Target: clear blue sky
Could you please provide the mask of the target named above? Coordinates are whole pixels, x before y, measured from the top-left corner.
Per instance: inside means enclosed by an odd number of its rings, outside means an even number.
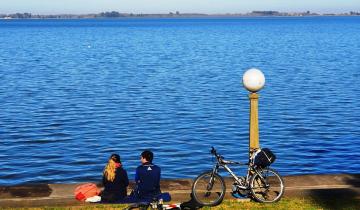
[[[128,13],[165,13],[178,11],[182,13],[196,12],[213,14],[216,13],[243,13],[255,10],[271,10],[287,12],[300,12],[309,10],[313,12],[324,13],[339,13],[343,12],[356,11],[360,12],[360,0],[0,0],[0,13],[4,13],[29,12],[35,14],[49,14],[70,13],[74,14],[93,13],[97,13],[105,11],[116,11]]]

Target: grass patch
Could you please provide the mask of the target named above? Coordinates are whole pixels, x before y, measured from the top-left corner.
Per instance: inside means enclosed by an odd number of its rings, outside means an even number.
[[[214,207],[205,207],[201,210],[235,210],[239,209],[243,210],[255,210],[259,209],[264,210],[319,210],[336,209],[353,210],[359,209],[360,204],[359,200],[325,200],[321,202],[317,200],[294,198],[290,199],[283,199],[277,203],[265,204],[254,202],[240,202],[236,200],[225,200],[221,205]],[[6,208],[9,210],[72,210],[118,210],[125,209],[128,205],[118,204],[93,204],[95,205],[88,204],[79,206],[57,207],[49,207],[27,208]]]
[[[334,201],[324,201],[321,203],[315,200],[307,199],[294,198],[290,199],[283,199],[276,203],[266,204],[254,202],[239,202],[235,200],[226,200],[220,205],[212,208],[208,207],[203,208],[203,210],[232,210],[236,209],[247,210],[255,210],[259,209],[264,210],[320,210],[335,209],[354,210],[359,209],[359,204],[360,206],[359,200],[353,200],[344,202],[338,201],[336,205],[332,205]]]

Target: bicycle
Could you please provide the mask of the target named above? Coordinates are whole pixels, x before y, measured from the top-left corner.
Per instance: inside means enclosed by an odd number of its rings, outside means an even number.
[[[226,190],[225,182],[222,176],[218,174],[220,167],[225,169],[231,176],[234,180],[234,184],[232,186],[232,195],[251,198],[262,203],[270,203],[279,201],[283,195],[284,191],[284,182],[280,175],[273,169],[269,168],[270,162],[267,166],[255,164],[256,151],[253,151],[248,163],[243,163],[227,160],[222,156],[218,154],[213,146],[210,153],[216,157],[216,162],[212,170],[213,171],[207,171],[199,175],[194,181],[192,188],[192,193],[195,201],[204,206],[215,206],[220,204],[224,198]],[[228,165],[248,165],[247,173],[245,177],[239,177],[230,169]]]

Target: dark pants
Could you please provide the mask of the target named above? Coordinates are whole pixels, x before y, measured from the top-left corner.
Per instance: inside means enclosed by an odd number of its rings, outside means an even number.
[[[103,191],[100,196],[101,196],[101,202],[106,203],[117,203],[123,200],[126,197],[122,194],[117,192],[106,191]]]
[[[140,197],[133,194],[124,198],[119,202],[122,203],[149,203],[153,201],[154,200],[163,199],[164,202],[169,202],[171,199],[171,197],[169,193],[159,193],[161,194],[153,195],[152,195]]]

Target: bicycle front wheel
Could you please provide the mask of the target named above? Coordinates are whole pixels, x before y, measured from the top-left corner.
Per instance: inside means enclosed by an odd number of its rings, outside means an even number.
[[[225,188],[225,183],[222,177],[216,173],[214,175],[210,170],[209,172],[205,172],[199,175],[195,180],[192,187],[192,193],[195,200],[195,201],[201,205],[206,206],[214,206],[219,205],[222,201],[225,195],[226,187]]]
[[[253,198],[259,202],[265,203],[269,203],[276,202],[280,200],[284,192],[284,184],[283,180],[279,174],[274,170],[269,168],[265,168],[267,169],[259,169],[258,172],[259,174],[255,173],[252,177],[250,181],[250,187]]]

